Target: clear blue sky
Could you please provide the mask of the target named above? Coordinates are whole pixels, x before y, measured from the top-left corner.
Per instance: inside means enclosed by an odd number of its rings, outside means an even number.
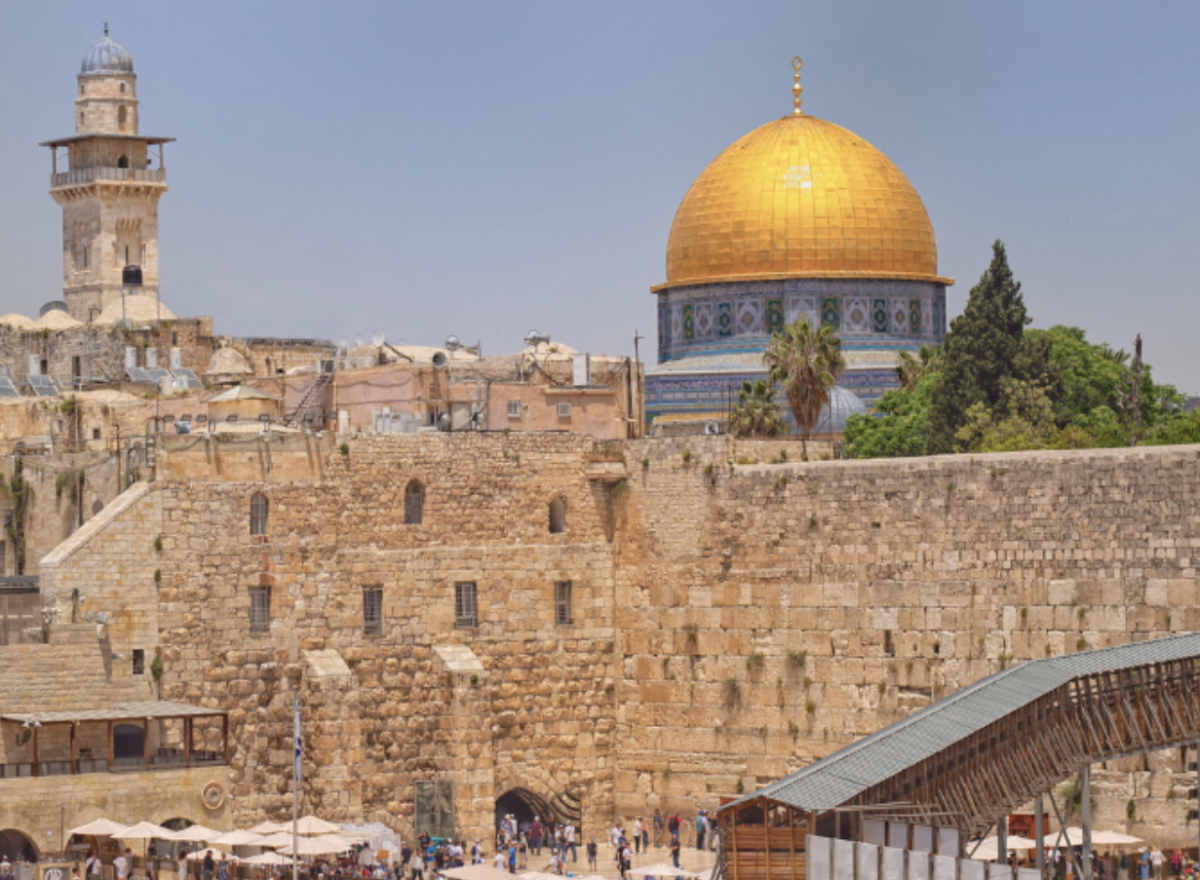
[[[958,280],[949,297],[955,314],[986,265],[992,239],[1003,238],[1037,327],[1066,322],[1127,350],[1139,330],[1157,376],[1196,393],[1200,312],[1193,267],[1200,249],[1200,51],[1200,3],[1012,2],[542,2],[24,2],[0,2],[0,156],[4,179],[0,232],[0,311],[32,312],[61,293],[60,212],[47,194],[50,154],[36,142],[71,133],[78,61],[109,20],[113,37],[132,54],[138,75],[142,133],[178,137],[166,152],[171,191],[161,201],[160,248],[163,300],[181,314],[213,314],[219,333],[370,338],[436,343],[453,333],[493,354],[515,350],[530,327],[592,352],[631,353],[635,328],[643,333],[642,357],[653,359],[654,311],[649,285],[663,281],[666,238],[672,217],[690,183],[713,157],[748,130],[790,111],[790,57],[802,55],[805,110],[855,131],[889,155],[921,193],[936,230],[941,272]]]

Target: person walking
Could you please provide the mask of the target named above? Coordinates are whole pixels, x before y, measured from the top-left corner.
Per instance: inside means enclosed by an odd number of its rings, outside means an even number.
[[[670,842],[670,851],[673,867],[677,869],[681,869],[680,860],[680,843],[677,835],[673,835]]]
[[[597,864],[598,854],[598,847],[594,838],[591,838],[588,843],[586,849],[589,869],[595,874],[598,870]]]
[[[1164,855],[1158,847],[1152,845],[1150,854],[1151,856],[1151,865],[1155,880],[1164,880],[1163,875],[1163,871]]]
[[[424,860],[423,853],[418,847],[413,853],[409,863],[411,871],[411,876],[412,880],[424,880]]]
[[[1138,863],[1140,874],[1140,880],[1149,880],[1151,868],[1151,854],[1145,847],[1140,850],[1141,854]]]
[[[575,828],[572,822],[568,821],[563,828],[563,846],[562,853],[564,863],[568,847],[570,849],[573,863],[577,863],[577,849],[575,837]]]
[[[114,860],[113,864],[118,880],[129,880],[132,858],[132,850],[128,848]],[[207,880],[212,880],[210,876]]]
[[[535,815],[528,829],[530,837],[530,845],[535,856],[541,856],[543,829],[539,817]]]
[[[696,850],[704,850],[704,845],[705,835],[707,828],[707,821],[705,812],[702,808],[698,813],[696,821]]]
[[[213,880],[216,866],[212,850],[206,850],[202,863],[202,880]]]
[[[645,827],[641,816],[637,816],[633,825],[634,847],[635,854],[641,854],[641,849],[642,837]]]

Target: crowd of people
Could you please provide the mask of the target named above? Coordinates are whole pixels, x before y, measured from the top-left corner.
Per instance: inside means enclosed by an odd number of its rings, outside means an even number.
[[[1153,845],[1132,851],[1091,851],[1091,873],[1094,880],[1199,880],[1195,862],[1177,848],[1169,855]],[[1045,880],[1080,880],[1077,876],[1082,865],[1082,847],[1073,848],[1047,849],[1045,857]],[[1008,860],[1011,867],[1030,867],[1034,862],[1033,855],[1024,851],[1010,851]]]

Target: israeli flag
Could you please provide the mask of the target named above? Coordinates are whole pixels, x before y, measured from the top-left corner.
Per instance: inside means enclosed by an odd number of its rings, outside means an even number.
[[[302,741],[301,728],[300,709],[298,699],[295,703],[294,720],[295,752],[294,778],[298,781],[302,779]]]

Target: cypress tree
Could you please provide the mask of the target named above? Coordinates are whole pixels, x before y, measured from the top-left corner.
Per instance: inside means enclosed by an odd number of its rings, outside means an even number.
[[[931,455],[954,452],[955,433],[965,422],[965,413],[973,405],[981,402],[990,409],[1000,401],[1003,380],[1015,374],[1025,324],[1029,324],[1019,282],[1014,281],[1003,243],[997,239],[994,243],[991,263],[971,292],[964,312],[953,320],[944,342],[940,381],[933,391],[930,404],[928,448]]]

